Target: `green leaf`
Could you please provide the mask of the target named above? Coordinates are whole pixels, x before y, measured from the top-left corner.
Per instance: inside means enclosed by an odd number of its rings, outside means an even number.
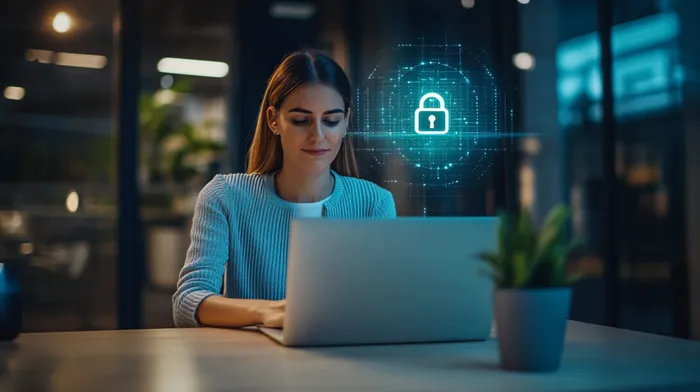
[[[499,213],[500,224],[498,229],[498,233],[497,238],[498,242],[497,246],[499,251],[501,252],[501,256],[505,256],[510,247],[512,246],[511,241],[512,236],[511,219],[504,211]]]
[[[509,261],[511,260],[513,252],[516,250],[513,225],[513,219],[504,210],[499,213],[500,222],[497,239],[497,250],[501,263],[501,274],[504,285],[510,284],[512,281],[512,267]]]
[[[528,280],[529,276],[529,267],[528,263],[527,256],[524,252],[519,252],[513,255],[513,276],[512,287],[521,287],[525,286]]]
[[[208,119],[203,122],[202,127],[204,129],[211,129],[217,127],[222,126],[222,122],[217,120],[212,119]]]
[[[181,123],[177,129],[177,133],[178,133],[184,136],[186,140],[190,143],[196,138],[195,131],[195,129],[191,124],[187,123]]]
[[[492,252],[483,252],[485,253],[480,253],[478,256],[481,260],[487,263],[493,270],[498,271],[500,270],[501,264],[500,259],[498,255]]]
[[[490,268],[488,274],[499,287],[521,288],[530,287],[548,287],[568,285],[580,276],[569,276],[567,272],[567,260],[570,253],[579,242],[563,243],[565,232],[565,226],[569,213],[568,207],[558,206],[549,212],[541,229],[536,228],[529,213],[525,209],[514,215],[503,212],[499,212],[500,223],[497,235],[497,246],[495,250],[479,254],[479,258]]]
[[[537,232],[535,228],[530,215],[527,211],[522,211],[518,219],[517,238],[517,243],[518,241],[517,249],[523,252],[525,261],[528,267],[532,264],[535,258],[537,239]]]
[[[188,79],[178,78],[173,84],[170,88],[171,91],[182,94],[187,93],[191,90],[191,83]]]
[[[541,230],[537,247],[537,258],[547,257],[551,253],[553,249],[561,240],[564,234],[565,225],[570,213],[568,208],[564,206],[557,206],[550,211],[546,218]]]

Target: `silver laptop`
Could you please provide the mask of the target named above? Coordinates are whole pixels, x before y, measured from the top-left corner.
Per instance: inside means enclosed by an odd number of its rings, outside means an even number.
[[[284,346],[318,346],[415,343],[486,340],[489,336],[492,320],[492,281],[482,273],[486,265],[476,257],[479,252],[491,250],[496,246],[498,218],[434,217],[420,218],[402,217],[394,219],[380,220],[301,219],[292,222],[289,241],[284,329],[259,328],[269,336]]]

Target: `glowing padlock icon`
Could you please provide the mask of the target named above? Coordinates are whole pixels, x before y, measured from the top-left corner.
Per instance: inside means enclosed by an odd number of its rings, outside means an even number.
[[[445,107],[445,103],[442,97],[436,93],[426,93],[421,99],[419,103],[419,107],[415,112],[415,132],[419,134],[446,134],[449,130],[449,112]],[[439,103],[439,108],[424,108],[425,101],[430,98],[435,98]]]

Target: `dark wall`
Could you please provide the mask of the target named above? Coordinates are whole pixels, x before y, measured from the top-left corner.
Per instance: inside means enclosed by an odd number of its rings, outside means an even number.
[[[233,137],[230,141],[235,162],[232,162],[232,171],[244,171],[244,160],[252,138],[260,103],[262,99],[268,78],[286,54],[307,46],[312,47],[317,45],[319,34],[318,21],[316,16],[309,20],[276,19],[270,16],[269,8],[273,1],[241,0],[234,8],[236,22],[234,35],[237,40],[238,58],[234,60],[239,66],[238,79],[239,87],[231,98],[232,133]]]

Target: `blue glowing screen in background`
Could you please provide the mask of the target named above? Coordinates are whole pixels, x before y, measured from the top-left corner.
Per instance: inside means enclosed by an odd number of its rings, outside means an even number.
[[[612,32],[613,78],[613,91],[615,102],[615,114],[617,119],[633,118],[642,115],[679,106],[682,102],[681,89],[684,78],[683,68],[678,59],[677,39],[679,31],[679,20],[675,12],[657,14],[613,27]],[[556,60],[558,76],[559,123],[563,126],[575,126],[583,122],[585,117],[596,122],[601,120],[601,109],[602,85],[600,69],[600,45],[596,34],[592,33],[566,41],[559,45]]]

